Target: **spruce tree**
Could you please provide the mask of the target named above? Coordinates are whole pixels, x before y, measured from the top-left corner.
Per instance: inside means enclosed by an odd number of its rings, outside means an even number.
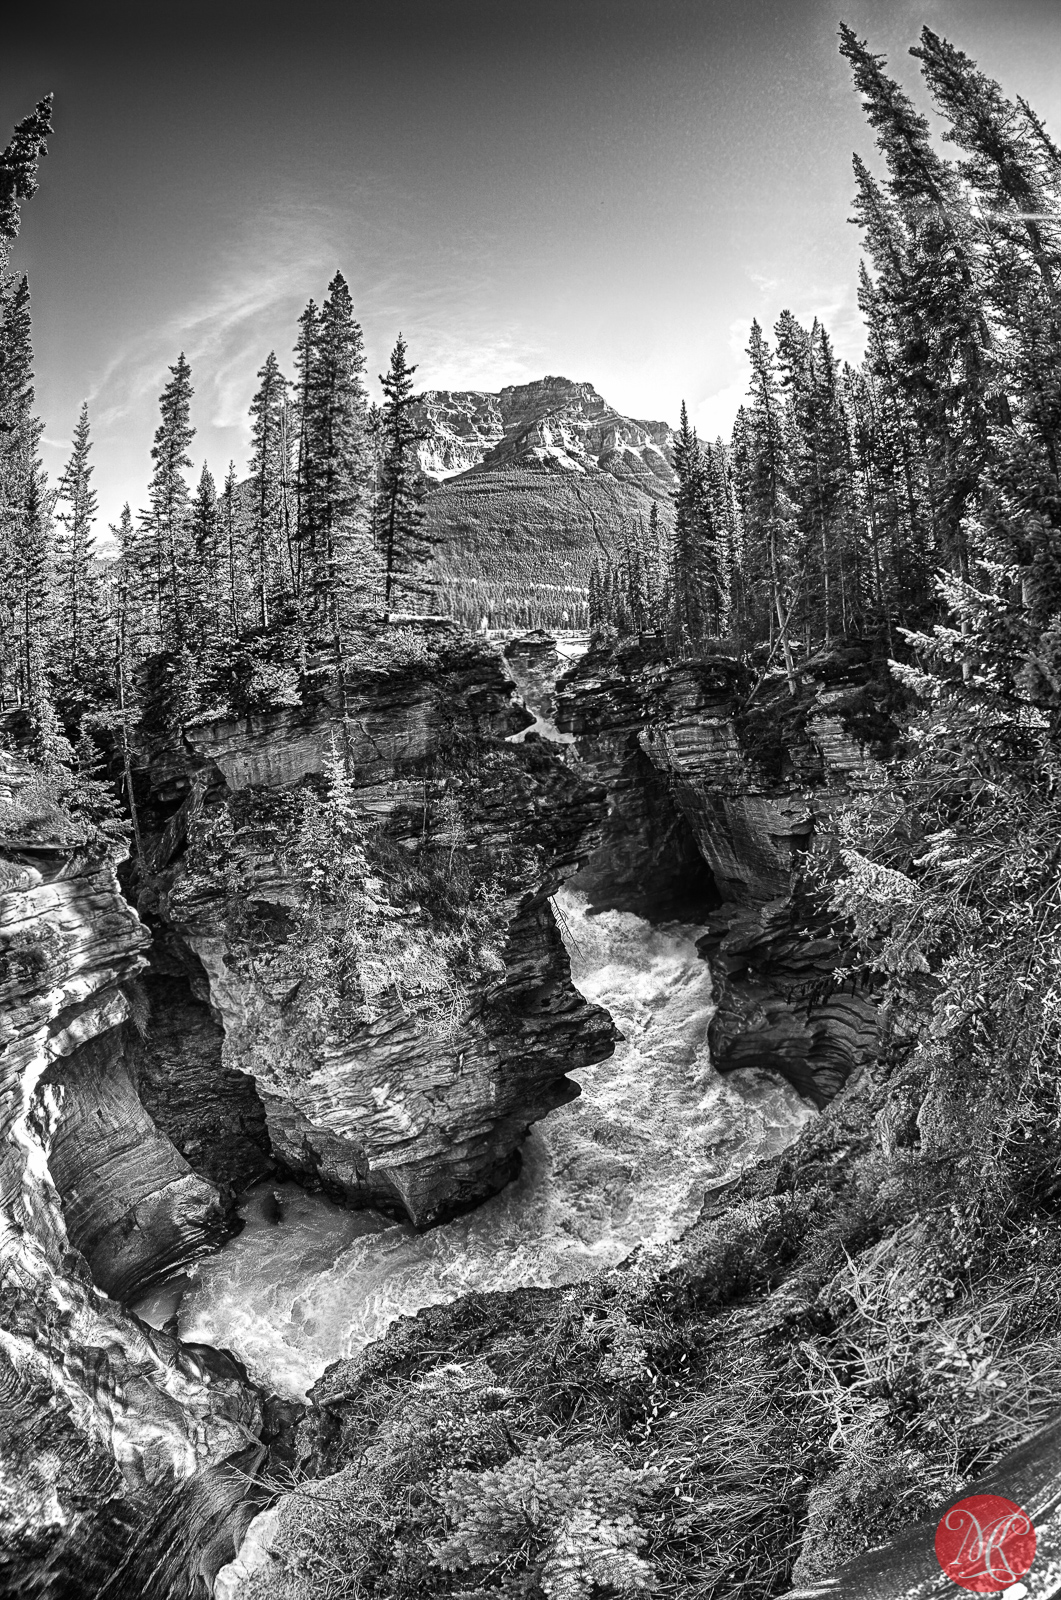
[[[149,489],[150,509],[142,514],[144,544],[151,552],[155,575],[158,639],[161,650],[180,651],[189,642],[189,575],[194,565],[189,526],[190,491],[184,472],[193,465],[188,450],[195,433],[190,421],[190,405],[193,394],[190,367],[182,351],[160,398],[161,419],[151,453],[155,466]]]
[[[934,151],[928,121],[884,69],[882,60],[844,24],[840,27],[841,51],[851,64],[854,80],[888,169],[887,187],[898,226],[898,267],[892,243],[884,255],[879,234],[867,229],[867,247],[878,271],[883,311],[895,321],[895,364],[909,402],[915,406],[929,455],[932,510],[943,562],[967,579],[970,561],[964,520],[973,488],[986,461],[990,423],[1006,421],[1007,403],[995,385],[992,354],[993,339],[982,302],[974,247],[975,223],[954,167]]]
[[[718,532],[713,516],[707,456],[689,421],[684,401],[671,457],[677,481],[674,493],[674,522],[671,583],[672,631],[679,648],[695,651],[706,638],[719,636],[724,608]]]
[[[149,550],[145,549],[140,530],[135,526],[129,503],[123,505],[118,524],[111,524],[109,530],[117,552],[109,584],[112,629],[118,588],[122,590],[123,619],[122,624],[126,652],[125,660],[131,673],[131,663],[138,663],[157,648],[157,609],[155,597],[154,571]]]
[[[25,645],[19,596],[24,577],[19,553],[26,541],[27,499],[36,466],[38,446],[43,426],[35,419],[29,287],[26,278],[0,280],[0,496],[0,688],[0,705],[20,703],[25,695]]]
[[[294,592],[301,612],[303,608],[303,595],[317,566],[319,531],[316,521],[318,498],[316,482],[317,457],[313,448],[311,435],[313,430],[320,313],[314,301],[310,300],[300,318],[298,336],[295,348],[295,493],[292,573]]]
[[[221,495],[218,500],[218,542],[225,635],[233,640],[238,636],[241,629],[252,621],[249,579],[238,482],[234,463],[230,461]]]
[[[30,595],[27,586],[50,578],[50,513],[37,453],[43,425],[35,418],[29,285],[25,277],[10,272],[10,251],[19,230],[21,203],[37,191],[36,173],[51,126],[51,96],[39,102],[31,115],[17,125],[12,138],[0,157],[0,706],[27,702],[43,692],[43,666],[46,644],[42,631],[44,595]]]
[[[294,590],[294,576],[291,570],[286,492],[289,473],[287,423],[287,381],[282,375],[274,352],[270,353],[258,374],[259,386],[251,403],[252,449],[250,468],[250,495],[251,513],[248,555],[252,578],[256,619],[263,627],[269,624],[273,604]]]
[[[91,481],[93,468],[89,460],[91,445],[87,402],[82,407],[73,438],[73,451],[58,485],[55,548],[55,669],[63,713],[78,724],[85,712],[98,706],[107,692],[109,678],[104,631],[103,601],[93,528],[98,502]]]
[[[54,630],[52,611],[53,578],[49,500],[38,464],[32,463],[16,550],[16,569],[19,579],[22,645],[20,700],[28,717],[28,755],[51,777],[63,766],[73,764],[73,750],[63,732],[56,709],[53,687],[49,667]]]
[[[408,597],[423,594],[428,587],[423,572],[435,542],[423,532],[423,503],[427,492],[416,449],[422,437],[412,413],[414,367],[407,363],[407,348],[400,333],[391,356],[388,374],[380,376],[385,399],[378,420],[380,463],[376,516],[376,535],[381,553],[384,576],[384,604],[389,608],[393,594]]]
[[[319,630],[328,632],[339,649],[357,607],[366,603],[372,591],[374,565],[371,544],[371,450],[367,422],[368,402],[363,380],[365,365],[362,331],[355,319],[349,289],[341,273],[336,273],[318,318],[309,306],[302,320],[297,354],[300,395],[300,558],[304,603]]]
[[[762,548],[769,595],[769,636],[772,649],[780,649],[791,692],[796,693],[795,664],[792,648],[792,619],[801,595],[794,511],[787,483],[788,466],[780,385],[774,357],[757,321],[753,321],[748,351],[751,368],[750,403],[743,418],[744,442],[744,530],[746,543],[754,539]]]
[[[225,568],[216,485],[208,466],[204,461],[196,491],[189,510],[188,541],[189,557],[188,612],[188,643],[195,650],[209,653],[228,632],[225,599]]]

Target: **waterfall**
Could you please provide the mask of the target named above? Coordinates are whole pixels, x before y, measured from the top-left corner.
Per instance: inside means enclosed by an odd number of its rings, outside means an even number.
[[[707,1040],[712,998],[709,970],[694,948],[700,928],[679,923],[655,927],[627,912],[589,916],[584,898],[564,890],[555,902],[578,989],[611,1012],[623,1036],[612,1059],[577,1073],[583,1095],[535,1126],[524,1145],[524,1168],[517,1182],[467,1216],[423,1234],[371,1212],[351,1212],[293,1185],[261,1184],[245,1198],[243,1231],[178,1285],[136,1308],[149,1320],[162,1321],[176,1306],[181,1337],[234,1350],[259,1382],[286,1396],[301,1397],[328,1364],[379,1337],[393,1318],[470,1292],[572,1283],[620,1261],[639,1244],[661,1245],[677,1237],[698,1214],[705,1190],[790,1142],[813,1112],[788,1085],[750,1069],[721,1078],[710,1065]]]

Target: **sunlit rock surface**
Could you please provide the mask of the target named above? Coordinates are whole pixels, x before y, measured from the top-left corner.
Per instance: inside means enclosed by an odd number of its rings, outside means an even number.
[[[831,976],[841,962],[839,949],[793,895],[800,859],[847,797],[874,780],[875,762],[842,725],[836,691],[811,684],[800,691],[814,702],[798,721],[785,722],[786,705],[774,706],[757,725],[737,715],[747,685],[741,665],[727,656],[670,664],[652,639],[588,656],[557,686],[557,725],[574,737],[578,768],[609,790],[610,810],[601,848],[576,881],[596,904],[649,908],[677,894],[698,895],[709,929],[700,947],[711,962],[718,988],[718,1009],[711,1030],[717,1067],[768,1066],[821,1105],[876,1046],[875,1008],[862,991]]]
[[[425,391],[413,411],[424,436],[418,450],[425,473],[440,479],[482,466],[487,470],[520,465],[584,474],[602,472],[619,479],[655,479],[667,490],[675,480],[668,454],[674,436],[666,423],[636,420],[619,414],[590,384],[559,377],[548,377],[526,384],[506,387],[496,394],[480,391]]]
[[[382,637],[376,657],[319,668],[309,703],[186,729],[183,745],[156,751],[148,772],[155,796],[154,830],[146,835],[156,868],[141,906],[184,952],[193,986],[224,1027],[223,1063],[250,1076],[262,1105],[273,1157],[289,1172],[354,1204],[380,1206],[423,1225],[475,1203],[514,1176],[525,1129],[578,1091],[567,1074],[611,1053],[611,1022],[575,990],[548,898],[595,844],[604,797],[540,745],[514,746],[506,738],[531,722],[496,651],[445,623],[423,624]],[[369,845],[379,856],[343,917],[360,919],[384,941],[388,924],[400,929],[404,976],[355,1013],[337,1008],[322,1025],[313,1009],[323,989],[342,980],[327,958],[308,984],[283,979],[284,949],[305,903],[304,881],[290,854],[293,838],[269,798],[291,793],[338,760],[344,768],[352,806],[373,828]],[[413,895],[437,880],[461,883],[467,910],[433,912]],[[473,925],[479,905],[489,907],[490,938],[470,964],[459,924]],[[221,829],[227,842],[220,860],[211,843]],[[457,931],[440,936],[440,915]]]

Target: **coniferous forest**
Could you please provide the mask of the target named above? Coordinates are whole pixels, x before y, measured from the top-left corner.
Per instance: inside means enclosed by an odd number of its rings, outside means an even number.
[[[355,292],[339,270],[246,381],[247,459],[207,465],[196,448],[196,373],[180,349],[162,373],[141,501],[101,527],[89,403],[81,407],[61,473],[44,472],[28,278],[17,269],[19,227],[63,132],[63,102],[41,99],[0,158],[0,1091],[0,1455],[15,1490],[0,1476],[0,1594],[238,1600],[819,1600],[906,1600],[964,1589],[1051,1600],[1061,1562],[1061,154],[1039,111],[927,25],[912,50],[921,85],[912,96],[872,45],[842,23],[838,40],[865,123],[850,188],[865,355],[839,360],[828,326],[779,306],[748,338],[749,389],[728,438],[701,439],[681,398],[676,429],[617,418],[590,386],[547,377],[638,434],[642,482],[654,428],[667,455],[625,531],[549,552],[548,583],[518,582],[554,595],[565,638],[487,627],[498,562],[472,597],[441,548],[468,533],[433,516],[417,370],[401,332],[374,391]],[[932,1542],[966,1495],[1001,1495],[1027,1526],[987,1583]],[[504,431],[479,458],[501,499],[520,473],[548,486],[562,447],[534,415],[513,468]],[[291,1291],[281,1238],[309,1266]]]
[[[1034,109],[1003,91],[961,51],[926,28],[916,49],[930,103],[947,124],[944,152],[920,112],[865,42],[843,27],[840,41],[884,167],[879,178],[855,155],[853,213],[865,246],[857,293],[867,332],[862,366],[837,361],[826,328],[781,312],[772,331],[753,323],[748,350],[752,382],[729,441],[697,439],[683,405],[673,448],[674,516],[631,528],[623,548],[597,562],[589,592],[591,624],[626,633],[660,629],[678,655],[726,639],[767,674],[783,670],[793,687],[801,662],[849,640],[886,659],[947,661],[969,679],[984,671],[1039,706],[1058,697],[1057,443],[1060,154]],[[342,273],[301,314],[287,378],[274,351],[265,357],[249,407],[253,452],[241,469],[230,463],[220,488],[206,464],[193,485],[193,373],[180,353],[163,384],[144,506],[128,508],[104,537],[92,488],[91,417],[82,409],[63,476],[50,485],[38,461],[29,284],[6,263],[51,130],[51,102],[42,102],[18,128],[4,155],[3,588],[0,707],[23,709],[41,751],[89,753],[142,704],[170,725],[222,700],[236,679],[268,699],[269,659],[342,644],[365,611],[429,606],[431,545],[421,527],[425,489],[411,409],[414,368],[399,334],[379,405],[369,402],[362,332]]]

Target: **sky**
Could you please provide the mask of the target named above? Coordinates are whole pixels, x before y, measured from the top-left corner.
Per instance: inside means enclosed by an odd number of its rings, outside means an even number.
[[[230,459],[244,472],[254,377],[271,348],[289,374],[298,314],[311,296],[320,302],[337,268],[348,278],[365,335],[372,388],[401,330],[423,387],[496,389],[552,373],[590,382],[623,413],[674,422],[683,398],[703,435],[727,432],[746,386],[745,346],[752,317],[770,327],[782,309],[825,320],[841,356],[857,361],[864,343],[853,292],[860,245],[851,215],[851,151],[872,157],[873,145],[835,40],[838,20],[847,20],[911,90],[921,86],[908,50],[925,21],[971,55],[1012,95],[1023,94],[1061,138],[1061,6],[1054,0],[524,0],[303,0],[300,4],[102,0],[89,7],[42,6],[5,25],[0,74],[0,140],[46,91],[55,91],[55,130],[14,256],[30,277],[44,460],[53,480],[62,467],[82,400],[90,403],[101,526],[145,504],[158,395],[181,349],[192,363],[195,472],[205,459],[220,482]]]

